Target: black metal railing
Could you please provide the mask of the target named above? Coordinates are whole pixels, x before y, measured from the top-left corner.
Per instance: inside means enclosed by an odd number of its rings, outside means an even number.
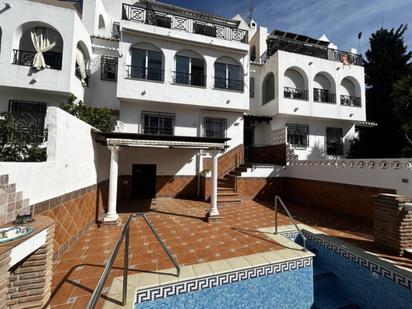
[[[14,49],[13,52],[13,64],[25,66],[32,66],[33,64],[34,57],[37,53],[33,51],[21,50]],[[43,56],[45,60],[46,64],[46,68],[51,69],[57,70],[61,70],[62,66],[62,53],[48,51],[43,53]]]
[[[242,80],[229,79],[217,77],[215,77],[214,80],[214,87],[218,89],[223,89],[237,91],[243,91],[244,89],[244,81]]]
[[[174,74],[173,78],[173,82],[177,84],[181,84],[195,86],[200,86],[204,87],[206,83],[205,82],[205,75],[199,74],[192,74],[181,72],[173,72]]]
[[[260,165],[286,165],[286,147],[285,143],[280,145],[258,145],[248,146],[244,148],[245,153],[244,154],[244,162],[248,163]]]
[[[143,217],[144,220],[161,245],[164,250],[174,265],[177,271],[177,278],[180,274],[180,267],[175,258],[161,238],[151,222],[144,213],[135,213],[137,214],[130,215],[123,229],[119,239],[106,264],[102,274],[86,307],[88,309],[93,309],[95,308],[111,270],[120,250],[124,239],[125,242],[124,249],[123,276],[122,289],[122,300],[119,302],[121,306],[125,306],[127,301],[127,288],[129,265],[129,257],[130,225],[131,219],[137,217]]]
[[[233,41],[238,41],[244,43],[248,43],[248,31],[234,27],[226,26],[219,23],[213,23],[189,17],[183,14],[172,14],[149,8],[145,5],[138,6],[138,4],[132,5],[123,3],[122,8],[122,19],[130,21],[148,24],[166,28],[184,31],[223,39]]]
[[[346,106],[350,106],[361,107],[361,99],[360,97],[344,95],[341,95],[340,98],[340,104]]]
[[[119,22],[113,22],[112,27],[112,38],[116,40],[120,40],[121,37],[120,24]]]
[[[301,100],[308,100],[308,90],[303,89],[299,89],[290,87],[284,87],[284,98],[294,99]]]
[[[163,81],[164,79],[164,70],[159,69],[155,68],[127,65],[127,77],[129,78],[133,78],[149,80],[156,81]]]
[[[313,99],[315,102],[326,103],[336,103],[336,96],[334,93],[330,93],[329,90],[322,89],[318,88],[314,88],[313,91]]]
[[[348,52],[329,48],[326,46],[322,46],[314,44],[308,44],[304,42],[286,38],[280,37],[272,38],[274,37],[268,39],[268,46],[267,50],[261,57],[261,62],[266,62],[268,58],[269,58],[279,50],[300,54],[334,61],[341,62],[348,65],[356,65],[363,66],[363,60],[361,55],[355,54]]]

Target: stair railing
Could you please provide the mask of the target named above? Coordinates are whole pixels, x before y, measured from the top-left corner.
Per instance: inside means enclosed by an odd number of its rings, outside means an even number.
[[[288,209],[282,200],[278,195],[276,195],[274,200],[275,214],[275,234],[278,234],[278,202],[280,203],[287,215],[290,219],[294,225],[298,232],[302,238],[303,242],[303,251],[307,251],[306,244],[306,238],[299,227],[296,223],[293,217]]]

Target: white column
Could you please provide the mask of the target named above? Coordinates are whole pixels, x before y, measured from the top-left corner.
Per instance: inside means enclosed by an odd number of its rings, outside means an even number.
[[[218,161],[217,154],[218,156],[218,151],[213,151],[212,154],[212,161],[211,182],[211,206],[209,214],[209,217],[212,217],[219,216],[219,213],[217,205],[217,189],[218,169]]]
[[[111,152],[110,171],[109,185],[108,206],[108,210],[104,217],[104,221],[116,221],[119,217],[116,210],[117,198],[118,171],[118,166],[119,150],[120,150],[119,146],[107,146]]]

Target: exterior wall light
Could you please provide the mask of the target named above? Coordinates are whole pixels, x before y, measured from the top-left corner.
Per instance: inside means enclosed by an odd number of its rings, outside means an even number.
[[[297,112],[299,109],[299,107],[295,107],[294,110],[294,112]]]
[[[349,117],[353,117],[354,115],[352,112],[349,116]]]
[[[229,104],[230,103],[230,99],[229,98],[226,102],[226,104]]]
[[[142,94],[143,96],[146,95],[146,91],[145,90],[141,92],[141,96]]]
[[[313,63],[312,61],[307,64],[311,65],[313,64]]]

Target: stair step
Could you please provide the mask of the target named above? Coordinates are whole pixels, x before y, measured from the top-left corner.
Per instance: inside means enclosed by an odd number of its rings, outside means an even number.
[[[241,176],[242,172],[236,170],[232,170],[228,175],[239,176]]]
[[[225,192],[220,192],[218,191],[217,195],[218,199],[221,197],[233,197],[238,198],[238,194],[233,191],[229,192],[223,191]]]
[[[234,188],[232,187],[222,187],[218,186],[218,194],[223,193],[234,193]]]

